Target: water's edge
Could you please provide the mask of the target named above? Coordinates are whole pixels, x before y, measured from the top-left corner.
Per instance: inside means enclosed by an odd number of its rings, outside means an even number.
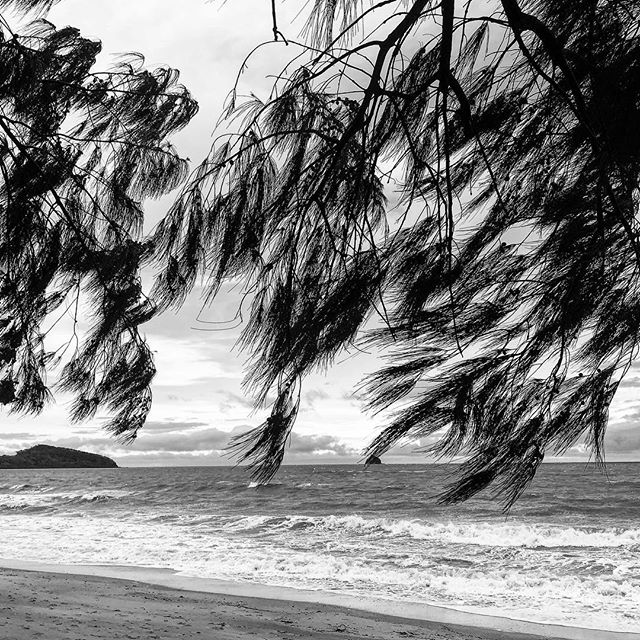
[[[3,529],[0,557],[59,564],[157,567],[177,571],[179,576],[287,587],[295,591],[327,592],[338,598],[375,599],[375,611],[381,601],[395,601],[393,612],[429,605],[479,615],[550,625],[640,634],[640,501],[640,465],[624,464],[606,486],[580,468],[568,464],[542,470],[529,491],[506,517],[491,496],[480,496],[461,505],[444,507],[434,500],[433,493],[446,486],[447,476],[429,466],[391,466],[364,473],[345,466],[283,469],[271,485],[250,488],[242,470],[214,468],[19,471],[3,473],[0,482],[0,513]]]
[[[184,575],[169,569],[139,566],[81,564],[60,564],[0,558],[0,568],[13,570],[89,576],[134,581],[173,589],[270,600],[283,600],[335,606],[409,620],[429,621],[483,629],[491,629],[505,632],[528,634],[545,637],[549,640],[556,638],[566,640],[640,640],[640,633],[610,631],[553,624],[547,624],[468,612],[446,607],[417,603],[365,598],[327,592],[205,578]]]

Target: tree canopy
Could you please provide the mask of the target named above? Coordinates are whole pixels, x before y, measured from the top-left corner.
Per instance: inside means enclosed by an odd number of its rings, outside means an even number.
[[[0,31],[0,298],[0,402],[22,412],[40,412],[50,394],[45,374],[67,354],[58,387],[73,393],[72,419],[92,417],[100,406],[106,406],[114,414],[106,429],[126,438],[134,438],[149,412],[151,397],[150,384],[155,372],[150,351],[138,328],[156,312],[156,306],[141,290],[140,266],[151,257],[154,248],[142,238],[143,199],[163,195],[181,183],[187,175],[187,166],[167,140],[169,135],[185,125],[197,110],[188,92],[177,83],[178,72],[167,68],[146,71],[141,56],[128,56],[109,72],[93,71],[101,43],[83,38],[75,28],[57,29],[43,19],[31,21],[18,35],[3,18]],[[47,350],[46,335],[69,312],[75,322],[69,342],[58,349]],[[81,345],[75,328],[83,307],[91,309],[91,329]],[[50,3],[1,1],[0,9],[10,6],[29,11]]]
[[[439,455],[465,455],[459,477],[443,498],[462,501],[492,483],[507,505],[517,499],[547,453],[562,454],[582,437],[600,462],[609,406],[637,351],[640,325],[638,190],[640,162],[640,2],[601,0],[389,1],[315,0],[301,41],[286,36],[274,3],[273,46],[289,46],[293,56],[267,96],[242,98],[235,88],[230,94],[219,137],[149,241],[161,272],[150,297],[160,310],[179,304],[200,277],[207,281],[207,301],[212,302],[225,280],[243,281],[249,309],[240,342],[251,354],[246,386],[261,406],[276,394],[268,420],[232,443],[260,481],[269,480],[280,466],[298,409],[301,385],[309,372],[329,366],[345,346],[363,345],[386,355],[390,363],[367,379],[363,386],[371,410],[390,412],[390,424],[374,439],[365,454],[379,456],[403,439],[436,439],[427,450]],[[143,309],[122,320],[132,303],[101,303],[104,312],[84,355],[67,372],[67,386],[79,392],[78,418],[96,397],[121,407],[121,381],[147,383],[148,358],[133,358],[123,345],[121,369],[101,384],[85,380],[101,361],[94,346],[142,320]],[[137,177],[115,191],[131,198],[173,186],[182,174],[173,154],[163,164],[129,148],[110,157],[109,176],[123,163]],[[128,107],[131,125],[163,136],[188,119],[188,96],[171,88],[165,102],[182,101],[175,120],[158,106],[159,129],[147,108]],[[67,241],[82,254],[78,223],[95,238],[95,217],[83,199],[72,224],[66,221],[75,181],[67,177],[67,193],[56,208]],[[64,282],[87,277],[94,296],[110,299],[100,278],[117,280],[117,293],[127,297],[133,271],[87,274],[78,258]],[[111,226],[113,191],[101,187],[94,195],[108,252],[122,246]],[[71,102],[77,108],[104,111],[102,97],[91,103],[86,83],[74,80]],[[135,433],[140,424],[124,413],[115,431]],[[56,196],[29,183],[27,193],[40,204]],[[81,130],[82,154],[103,134]],[[129,234],[137,215],[115,217]],[[36,226],[25,226],[21,238],[36,238]],[[32,265],[19,240],[22,264]],[[139,340],[124,341],[140,355]],[[20,169],[11,159],[8,177]],[[26,303],[5,298],[14,309]]]
[[[240,342],[252,353],[247,385],[260,404],[275,391],[271,415],[265,422],[233,443],[260,480],[268,480],[279,466],[297,411],[301,384],[309,371],[330,365],[339,351],[357,341],[387,354],[390,363],[364,382],[370,409],[393,411],[389,424],[373,441],[366,453],[379,456],[401,440],[440,436],[429,450],[439,455],[466,454],[460,477],[444,498],[463,500],[493,482],[507,504],[516,499],[547,453],[561,454],[582,437],[600,461],[609,405],[637,350],[640,318],[638,222],[640,55],[639,2],[520,0],[480,3],[458,0],[359,3],[351,0],[315,0],[302,43],[286,39],[276,21],[273,32],[298,55],[279,77],[269,97],[229,98],[225,131],[157,232],[156,242],[167,267],[155,291],[165,305],[177,303],[200,273],[208,279],[211,300],[225,279],[241,279],[251,294],[250,311]]]

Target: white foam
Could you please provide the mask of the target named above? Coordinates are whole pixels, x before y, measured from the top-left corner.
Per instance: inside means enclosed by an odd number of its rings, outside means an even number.
[[[380,518],[365,518],[358,515],[316,517],[292,515],[288,516],[246,516],[227,526],[237,530],[256,528],[262,526],[279,530],[297,528],[302,524],[309,527],[334,531],[350,531],[364,534],[402,537],[446,543],[500,547],[552,548],[557,547],[616,547],[640,545],[640,528],[584,528],[514,522],[434,522]]]
[[[640,574],[629,561],[621,575],[564,575],[549,561],[523,567],[521,562],[535,552],[513,546],[507,549],[512,555],[489,556],[485,565],[461,566],[437,563],[428,556],[434,545],[431,539],[417,551],[400,558],[399,551],[406,548],[400,535],[387,532],[405,521],[385,521],[357,516],[334,516],[322,518],[260,515],[216,520],[212,514],[186,515],[174,522],[137,518],[99,517],[89,513],[79,521],[57,515],[16,515],[4,521],[0,557],[19,557],[26,560],[141,565],[170,568],[200,577],[237,580],[304,589],[329,590],[340,593],[450,606],[480,613],[498,611],[511,617],[540,620],[542,611],[548,623],[574,624],[621,631],[637,631],[640,627]],[[461,535],[455,527],[429,525],[440,536]],[[253,531],[271,531],[272,535],[254,536]],[[508,523],[492,525],[503,532]],[[385,552],[391,548],[399,552],[395,557]],[[36,548],[33,539],[41,542]]]
[[[131,495],[131,491],[118,490],[85,492],[81,493],[73,492],[54,492],[45,487],[38,490],[26,492],[15,489],[17,493],[0,493],[0,509],[4,508],[12,510],[39,507],[49,507],[60,504],[74,504],[104,502],[111,500],[116,500]],[[15,485],[24,487],[26,485]]]

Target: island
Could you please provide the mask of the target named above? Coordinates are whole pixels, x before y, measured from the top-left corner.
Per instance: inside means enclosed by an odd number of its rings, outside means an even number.
[[[39,444],[27,449],[18,451],[15,455],[0,455],[0,469],[23,469],[46,468],[118,468],[116,462],[105,456],[67,448]]]
[[[380,458],[374,455],[370,455],[365,462],[365,466],[372,465],[377,465],[382,464],[382,462]]]

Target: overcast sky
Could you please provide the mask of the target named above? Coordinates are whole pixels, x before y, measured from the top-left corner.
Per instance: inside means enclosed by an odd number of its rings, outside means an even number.
[[[108,454],[122,466],[230,463],[221,455],[231,432],[243,430],[261,422],[241,388],[243,356],[233,349],[237,331],[201,331],[208,326],[196,320],[230,320],[236,313],[238,296],[230,293],[204,312],[196,295],[191,298],[179,314],[167,314],[145,326],[146,335],[156,358],[158,373],[153,389],[154,399],[150,419],[134,444],[123,448],[99,430],[105,416],[81,425],[69,425],[66,399],[61,397],[39,417],[20,417],[2,412],[1,454],[43,442]],[[99,64],[108,66],[111,55],[135,50],[145,55],[148,66],[166,64],[181,70],[181,79],[201,105],[199,113],[189,127],[174,139],[181,153],[196,162],[205,157],[216,120],[244,57],[256,44],[271,38],[270,3],[266,0],[181,0],[61,0],[48,17],[57,27],[69,24],[78,27],[84,35],[102,40],[105,54]],[[376,368],[376,357],[345,354],[327,376],[319,374],[307,381],[297,423],[285,463],[355,462],[383,420],[363,414],[354,387],[363,374]],[[640,366],[625,381],[612,408],[607,443],[608,460],[640,460],[640,432],[636,427],[640,414]],[[250,59],[242,88],[262,96],[270,86],[266,76],[279,70],[291,51],[282,45],[272,44]],[[301,3],[288,1],[281,10],[280,27],[285,35],[297,37],[302,24],[287,25]],[[424,460],[411,444],[387,457],[388,461],[419,462]],[[157,220],[164,210],[163,202],[148,206],[150,220]],[[572,459],[587,459],[580,444],[570,452]]]

